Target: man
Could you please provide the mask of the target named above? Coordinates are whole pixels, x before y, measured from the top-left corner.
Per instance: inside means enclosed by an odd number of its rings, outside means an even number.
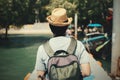
[[[54,37],[49,40],[49,43],[54,52],[58,50],[64,50],[66,51],[70,43],[71,40],[72,39],[65,36],[67,34],[65,34],[68,27],[71,23],[72,22],[72,18],[68,18],[66,14],[66,10],[63,8],[55,8],[52,12],[52,14],[51,15],[47,17],[47,20],[49,23],[50,28],[54,36]],[[75,54],[78,58],[80,62],[80,64],[79,62],[82,74],[83,77],[88,76],[90,75],[90,71],[89,56],[88,52],[86,51],[84,45],[79,41],[77,41],[77,47],[75,53]],[[45,73],[47,70],[47,64],[49,57],[45,51],[43,45],[40,45],[40,47],[38,49],[36,62],[35,69],[37,72],[37,78],[38,80],[42,80],[44,77]],[[47,76],[45,76],[46,80],[48,79],[49,80]]]

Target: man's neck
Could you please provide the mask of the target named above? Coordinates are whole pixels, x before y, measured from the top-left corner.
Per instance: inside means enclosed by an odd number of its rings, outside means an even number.
[[[57,35],[54,34],[54,37],[65,36],[65,34]]]

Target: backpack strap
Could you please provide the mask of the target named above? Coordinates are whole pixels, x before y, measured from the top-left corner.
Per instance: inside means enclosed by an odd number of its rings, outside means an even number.
[[[76,50],[77,44],[77,42],[75,38],[71,37],[71,41],[69,46],[67,50],[68,53],[70,54],[74,54]]]
[[[52,57],[54,54],[54,52],[49,43],[49,41],[48,41],[44,44],[43,44],[45,52],[47,53],[49,57]]]
[[[71,41],[69,46],[67,50],[68,53],[70,54],[74,54],[74,53],[76,49],[77,41],[73,38],[71,36]],[[43,44],[45,52],[47,53],[49,57],[52,57],[54,54],[54,52],[49,43],[49,41],[47,41],[47,42]]]

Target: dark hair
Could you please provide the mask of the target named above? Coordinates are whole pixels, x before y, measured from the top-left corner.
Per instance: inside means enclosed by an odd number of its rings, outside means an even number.
[[[55,36],[65,36],[66,30],[68,28],[68,24],[67,26],[61,26],[63,27],[56,26],[49,24],[50,28],[54,35]]]

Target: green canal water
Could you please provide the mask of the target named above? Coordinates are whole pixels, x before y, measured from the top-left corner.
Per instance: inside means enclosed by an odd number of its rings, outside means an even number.
[[[26,74],[30,72],[34,69],[34,67],[36,56],[37,51],[38,47],[41,43],[43,43],[51,37],[51,35],[9,35],[9,39],[5,41],[6,40],[1,40],[0,43],[0,80],[23,80]]]

